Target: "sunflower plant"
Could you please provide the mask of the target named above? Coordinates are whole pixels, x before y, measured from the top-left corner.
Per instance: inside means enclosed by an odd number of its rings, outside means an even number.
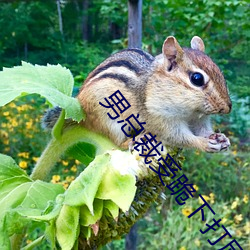
[[[85,119],[85,114],[77,99],[72,97],[74,81],[72,74],[69,70],[59,65],[38,66],[23,62],[22,65],[10,69],[4,68],[0,75],[0,106],[4,106],[18,97],[36,93],[43,97],[51,107],[58,106],[62,108],[62,112],[51,133],[51,139],[39,158],[35,159],[31,176],[24,171],[27,166],[26,160],[33,156],[28,152],[19,152],[18,155],[21,159],[18,164],[11,156],[0,154],[0,200],[1,204],[0,219],[0,248],[4,250],[11,249],[31,249],[48,241],[52,249],[90,249],[97,248],[115,239],[119,239],[123,234],[128,232],[131,227],[146,211],[153,202],[158,199],[163,189],[161,182],[158,176],[145,165],[144,160],[140,157],[138,152],[122,151],[107,138],[91,131],[76,123],[69,127],[64,126],[65,119],[71,119],[77,122]],[[55,171],[55,166],[58,160],[66,153],[87,167],[65,188],[56,181],[49,182],[51,171]],[[28,229],[37,227],[43,232],[32,242],[24,242],[24,236]],[[163,155],[171,154],[179,165],[181,160],[177,149],[165,148]],[[153,166],[157,167],[157,158],[152,158]],[[170,182],[170,177],[163,177],[166,183]],[[34,121],[26,125],[30,127],[33,126]],[[3,116],[9,116],[6,112]]]

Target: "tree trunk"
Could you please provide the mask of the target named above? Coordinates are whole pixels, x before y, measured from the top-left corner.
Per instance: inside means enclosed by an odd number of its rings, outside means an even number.
[[[129,0],[128,3],[128,16],[129,14],[128,23],[128,47],[131,48],[141,48],[142,46],[142,0]]]
[[[59,29],[62,36],[63,36],[63,26],[62,17],[60,4],[60,0],[57,0],[57,9],[58,13],[59,25]]]

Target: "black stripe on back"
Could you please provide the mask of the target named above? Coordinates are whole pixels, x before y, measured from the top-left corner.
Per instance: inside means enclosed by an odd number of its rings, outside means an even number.
[[[96,69],[93,73],[91,77],[93,77],[100,73],[100,72],[104,71],[109,68],[112,67],[123,67],[121,66],[125,67],[134,72],[137,74],[139,74],[140,70],[136,65],[130,63],[129,61],[125,60],[116,60],[118,61],[114,61],[110,62],[103,66]]]
[[[129,78],[128,78],[125,76],[121,74],[105,73],[107,74],[104,74],[97,78],[97,80],[108,78],[115,79],[123,82],[127,85],[129,82]]]
[[[126,49],[126,51],[131,51],[139,54],[145,57],[149,62],[153,62],[154,60],[153,56],[151,56],[151,55],[147,53],[142,50],[134,48],[130,48],[132,49]]]

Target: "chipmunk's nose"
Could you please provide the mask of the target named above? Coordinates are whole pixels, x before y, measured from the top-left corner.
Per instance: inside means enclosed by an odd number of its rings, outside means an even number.
[[[220,108],[219,113],[226,114],[230,113],[230,112],[232,108],[232,103],[230,100],[227,105],[225,105],[221,110]]]

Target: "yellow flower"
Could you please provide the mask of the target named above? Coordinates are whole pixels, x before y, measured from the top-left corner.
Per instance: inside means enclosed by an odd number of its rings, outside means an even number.
[[[4,117],[5,116],[9,116],[9,112],[8,111],[4,111],[6,112],[3,112]]]
[[[224,217],[221,221],[221,222],[223,225],[226,221],[227,223],[227,218]]]
[[[197,192],[199,189],[199,187],[198,186],[194,184],[193,187]]]
[[[69,163],[66,161],[62,160],[62,164],[65,166],[68,166]]]
[[[250,222],[249,221],[247,222],[246,223],[244,227],[244,231],[245,229],[246,234],[250,234]]]
[[[77,168],[76,165],[74,165],[71,167],[71,171],[76,172],[77,172]]]
[[[17,110],[20,111],[18,112],[28,110],[30,106],[27,105],[27,104],[23,104],[25,105],[17,106]]]
[[[233,150],[232,153],[233,155],[237,155],[237,150]]]
[[[247,204],[249,200],[249,199],[248,195],[244,195],[243,200],[243,202]]]
[[[243,218],[242,214],[238,214],[240,215],[235,215],[234,218],[236,224],[239,224],[243,219]]]
[[[8,138],[8,133],[6,131],[2,130],[0,130],[0,136],[3,137]]]
[[[199,247],[201,244],[199,240],[200,239],[195,239],[194,244],[195,242],[195,245]]]
[[[191,207],[186,207],[188,208],[183,208],[182,211],[183,215],[188,216],[193,212]]]
[[[33,161],[36,162],[38,161],[39,157],[32,157]]]
[[[18,125],[18,124],[16,120],[12,120],[11,123],[12,127],[17,127]]]
[[[200,151],[196,150],[195,153],[196,155],[200,155]]]
[[[10,147],[5,147],[4,150],[4,152],[9,152],[10,151]]]
[[[59,182],[61,177],[59,176],[61,175],[53,175],[52,178],[51,182],[54,183],[55,183]]]
[[[20,163],[19,161],[19,165],[22,169],[26,169],[28,167],[28,163],[25,161],[21,161]]]
[[[237,196],[235,200],[232,204],[231,207],[231,209],[235,209],[239,204],[239,199]]]
[[[82,163],[78,160],[75,160],[75,164],[79,165],[80,164]]]
[[[33,125],[33,123],[31,119],[30,121],[26,122],[26,127],[27,129],[31,129]]]
[[[206,195],[202,195],[203,198],[207,201],[211,200],[210,199],[210,197]],[[199,197],[199,202],[200,204],[204,204],[203,200]]]
[[[221,165],[224,166],[228,166],[228,163],[226,162],[221,162]]]
[[[210,193],[209,195],[211,204],[215,203],[214,202],[214,200],[215,196],[214,193]]]
[[[5,145],[9,145],[9,139],[8,138],[4,138],[3,141],[3,142]]]
[[[17,156],[25,158],[29,158],[29,152],[21,152],[17,154],[19,155]]]
[[[67,176],[66,179],[67,182],[71,182],[76,178],[73,176]]]
[[[186,250],[186,247],[182,247],[178,250]]]
[[[16,104],[12,102],[13,103],[11,103],[8,105],[12,108],[15,108],[16,106]]]

